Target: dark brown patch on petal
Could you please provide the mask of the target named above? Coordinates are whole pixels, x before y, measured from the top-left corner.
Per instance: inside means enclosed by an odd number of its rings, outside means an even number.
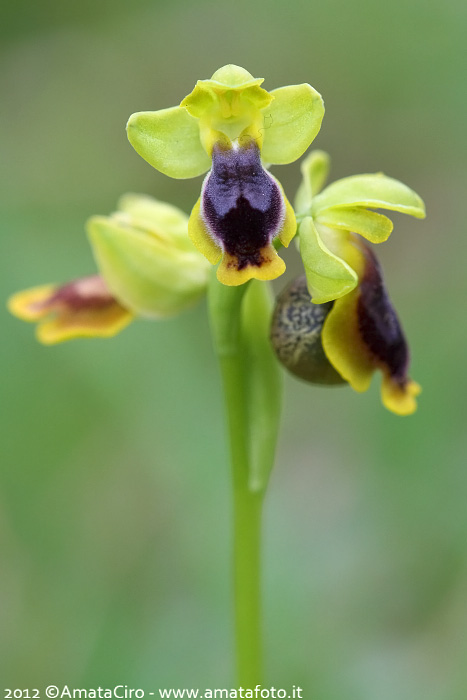
[[[103,278],[97,275],[73,281],[58,288],[46,303],[47,307],[52,309],[63,306],[73,312],[86,311],[92,309],[101,309],[114,304],[118,303],[111,294]]]
[[[264,254],[264,249],[260,249],[252,253],[251,257],[242,256],[238,256],[228,253],[227,258],[227,268],[236,270],[237,271],[244,269],[249,265],[260,267],[265,263],[270,262],[270,257]]]
[[[207,177],[202,196],[202,206],[207,224],[216,241],[220,243],[224,251],[237,260],[237,269],[240,270],[249,265],[262,266],[261,249],[267,247],[278,231],[282,222],[284,207],[281,192],[277,184],[262,166],[259,148],[252,140],[246,145],[234,150],[217,145],[213,149],[213,165],[211,173]]]
[[[359,332],[367,348],[378,363],[387,369],[392,379],[402,386],[407,382],[407,371],[409,363],[409,350],[398,318],[384,286],[381,269],[375,256],[368,247],[361,245],[366,259],[365,271],[359,285],[360,295],[357,308]]]

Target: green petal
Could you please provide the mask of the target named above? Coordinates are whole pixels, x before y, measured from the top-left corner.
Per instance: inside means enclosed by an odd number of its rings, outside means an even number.
[[[121,212],[130,217],[131,225],[149,230],[153,230],[155,235],[163,236],[165,238],[170,238],[172,242],[176,241],[176,246],[182,246],[189,250],[193,249],[188,237],[188,217],[186,213],[174,206],[155,199],[148,195],[128,193],[122,196],[118,202],[118,213],[113,215],[119,217]]]
[[[193,91],[181,101],[180,106],[186,109],[192,117],[201,118],[210,110],[214,108],[215,104],[226,94],[237,93],[247,97],[252,104],[259,109],[266,108],[272,101],[271,94],[259,86],[263,79],[251,81],[251,84],[234,87],[231,89],[213,82],[212,80],[198,81]]]
[[[360,234],[372,243],[380,243],[387,240],[393,228],[393,224],[391,220],[384,215],[358,207],[335,207],[333,208],[324,210],[319,213],[316,218],[317,223],[323,224],[329,227],[348,231]]]
[[[295,201],[295,208],[297,212],[306,212],[311,205],[312,200],[321,190],[324,185],[329,173],[330,161],[329,155],[325,152],[320,150],[314,150],[302,161],[301,166],[302,180],[298,189]]]
[[[276,89],[270,92],[274,99],[270,106],[263,110],[264,118],[264,139],[262,153],[263,160],[272,164],[285,164],[295,161],[304,153],[318,133],[324,114],[324,105],[320,94],[307,84],[300,84]]]
[[[422,199],[412,190],[402,183],[381,173],[351,176],[337,181],[330,185],[313,200],[312,211],[315,216],[324,209],[339,206],[361,206],[373,208],[379,208],[398,211],[419,218],[425,218],[425,208]]]
[[[202,174],[210,168],[211,162],[201,143],[198,121],[193,117],[182,107],[175,107],[153,112],[139,112],[132,115],[127,123],[127,130],[129,141],[138,153],[157,170],[173,178],[181,179],[194,177]]]
[[[210,89],[203,85],[204,81],[198,81],[193,91],[182,100],[180,107],[185,109],[194,118],[198,119],[214,107],[216,101],[216,97]]]
[[[88,222],[87,229],[99,269],[113,295],[126,307],[138,315],[155,318],[170,316],[178,313],[193,304],[205,291],[209,265],[196,251],[187,252],[170,245],[154,236],[145,234],[116,220],[105,217],[93,217]]]
[[[357,274],[346,262],[331,252],[324,244],[310,216],[306,217],[301,224],[299,229],[300,253],[304,264],[308,287],[313,303],[323,303],[334,300],[345,295],[356,287],[358,280]]]

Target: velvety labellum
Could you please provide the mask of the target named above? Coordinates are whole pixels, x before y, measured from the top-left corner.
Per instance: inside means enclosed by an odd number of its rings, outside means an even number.
[[[407,373],[409,362],[409,353],[408,346],[396,313],[392,305],[383,283],[382,274],[378,261],[368,246],[361,246],[365,254],[366,262],[363,274],[359,284],[360,294],[357,306],[358,328],[362,340],[377,364],[385,368],[392,380],[403,386],[407,380]]]
[[[239,271],[248,266],[261,266],[265,259],[265,251],[280,229],[285,215],[285,209],[281,191],[273,177],[262,167],[259,148],[254,141],[249,141],[246,145],[230,147],[217,144],[212,151],[213,167],[205,182],[202,195],[202,212],[204,220],[212,237],[222,250],[234,259]]]

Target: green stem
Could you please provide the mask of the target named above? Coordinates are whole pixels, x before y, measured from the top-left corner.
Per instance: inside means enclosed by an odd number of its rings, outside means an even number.
[[[273,461],[278,431],[282,391],[280,372],[269,342],[269,329],[272,301],[270,290],[265,283],[250,283],[239,288],[225,287],[213,276],[209,291],[209,309],[212,335],[221,368],[228,422],[233,486],[234,534],[235,634],[236,644],[237,680],[241,687],[252,688],[261,683],[262,667],[261,605],[261,519],[264,496]]]
[[[221,364],[228,417],[234,499],[234,550],[235,628],[237,676],[239,686],[252,688],[261,683],[262,665],[261,613],[261,517],[264,491],[252,492],[249,487],[248,450],[248,438],[246,430],[246,409],[244,385],[244,371],[241,354],[221,358]]]

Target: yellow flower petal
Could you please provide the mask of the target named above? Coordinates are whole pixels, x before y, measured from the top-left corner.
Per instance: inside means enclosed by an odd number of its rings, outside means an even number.
[[[421,391],[419,385],[407,376],[409,357],[408,347],[401,326],[384,287],[380,268],[372,251],[355,236],[349,240],[354,242],[351,254],[353,258],[352,262],[359,270],[359,285],[354,291],[335,301],[334,305],[324,323],[322,335],[323,348],[330,362],[344,379],[357,391],[362,392],[368,389],[374,371],[379,370],[384,374],[381,391],[382,401],[386,408],[399,415],[409,415],[416,410],[415,398]]]
[[[39,341],[48,345],[79,337],[111,337],[127,326],[134,316],[123,307],[112,296],[102,278],[97,275],[73,281],[63,286],[53,285],[46,285],[23,291],[12,296],[8,304],[9,311],[23,320],[39,323],[36,334]]]
[[[283,204],[285,209],[284,218],[280,229],[278,235],[280,241],[284,247],[287,247],[296,234],[297,228],[295,213],[287,198],[281,185],[278,180],[274,178],[283,196]]]
[[[217,271],[217,277],[219,281],[228,286],[237,286],[243,284],[251,279],[264,280],[262,281],[272,280],[278,277],[284,273],[286,268],[284,261],[280,258],[272,245],[259,250],[259,264],[248,264],[240,267],[238,259],[234,256],[224,252],[222,261]]]
[[[201,215],[201,198],[199,198],[192,211],[188,224],[188,233],[191,240],[195,246],[207,259],[212,264],[217,264],[222,256],[222,249],[212,238],[204,221]]]
[[[382,401],[385,407],[392,412],[398,415],[404,416],[413,414],[417,408],[416,397],[420,394],[422,389],[419,384],[412,380],[409,380],[401,385],[393,380],[387,373],[383,378],[382,387]]]
[[[47,306],[47,302],[53,294],[57,288],[55,285],[45,285],[21,291],[15,294],[10,297],[7,303],[8,311],[20,319],[25,321],[34,322],[48,315],[49,309]]]
[[[115,301],[112,305],[98,311],[74,314],[72,313],[60,315],[53,319],[39,324],[36,335],[40,342],[47,345],[55,344],[72,339],[98,337],[104,338],[113,337],[126,327],[133,319],[133,315]]]
[[[364,392],[369,388],[375,368],[374,363],[359,333],[357,306],[361,291],[357,288],[352,292],[336,300],[324,323],[322,335],[323,347],[326,355],[331,363],[343,378],[358,392]]]

